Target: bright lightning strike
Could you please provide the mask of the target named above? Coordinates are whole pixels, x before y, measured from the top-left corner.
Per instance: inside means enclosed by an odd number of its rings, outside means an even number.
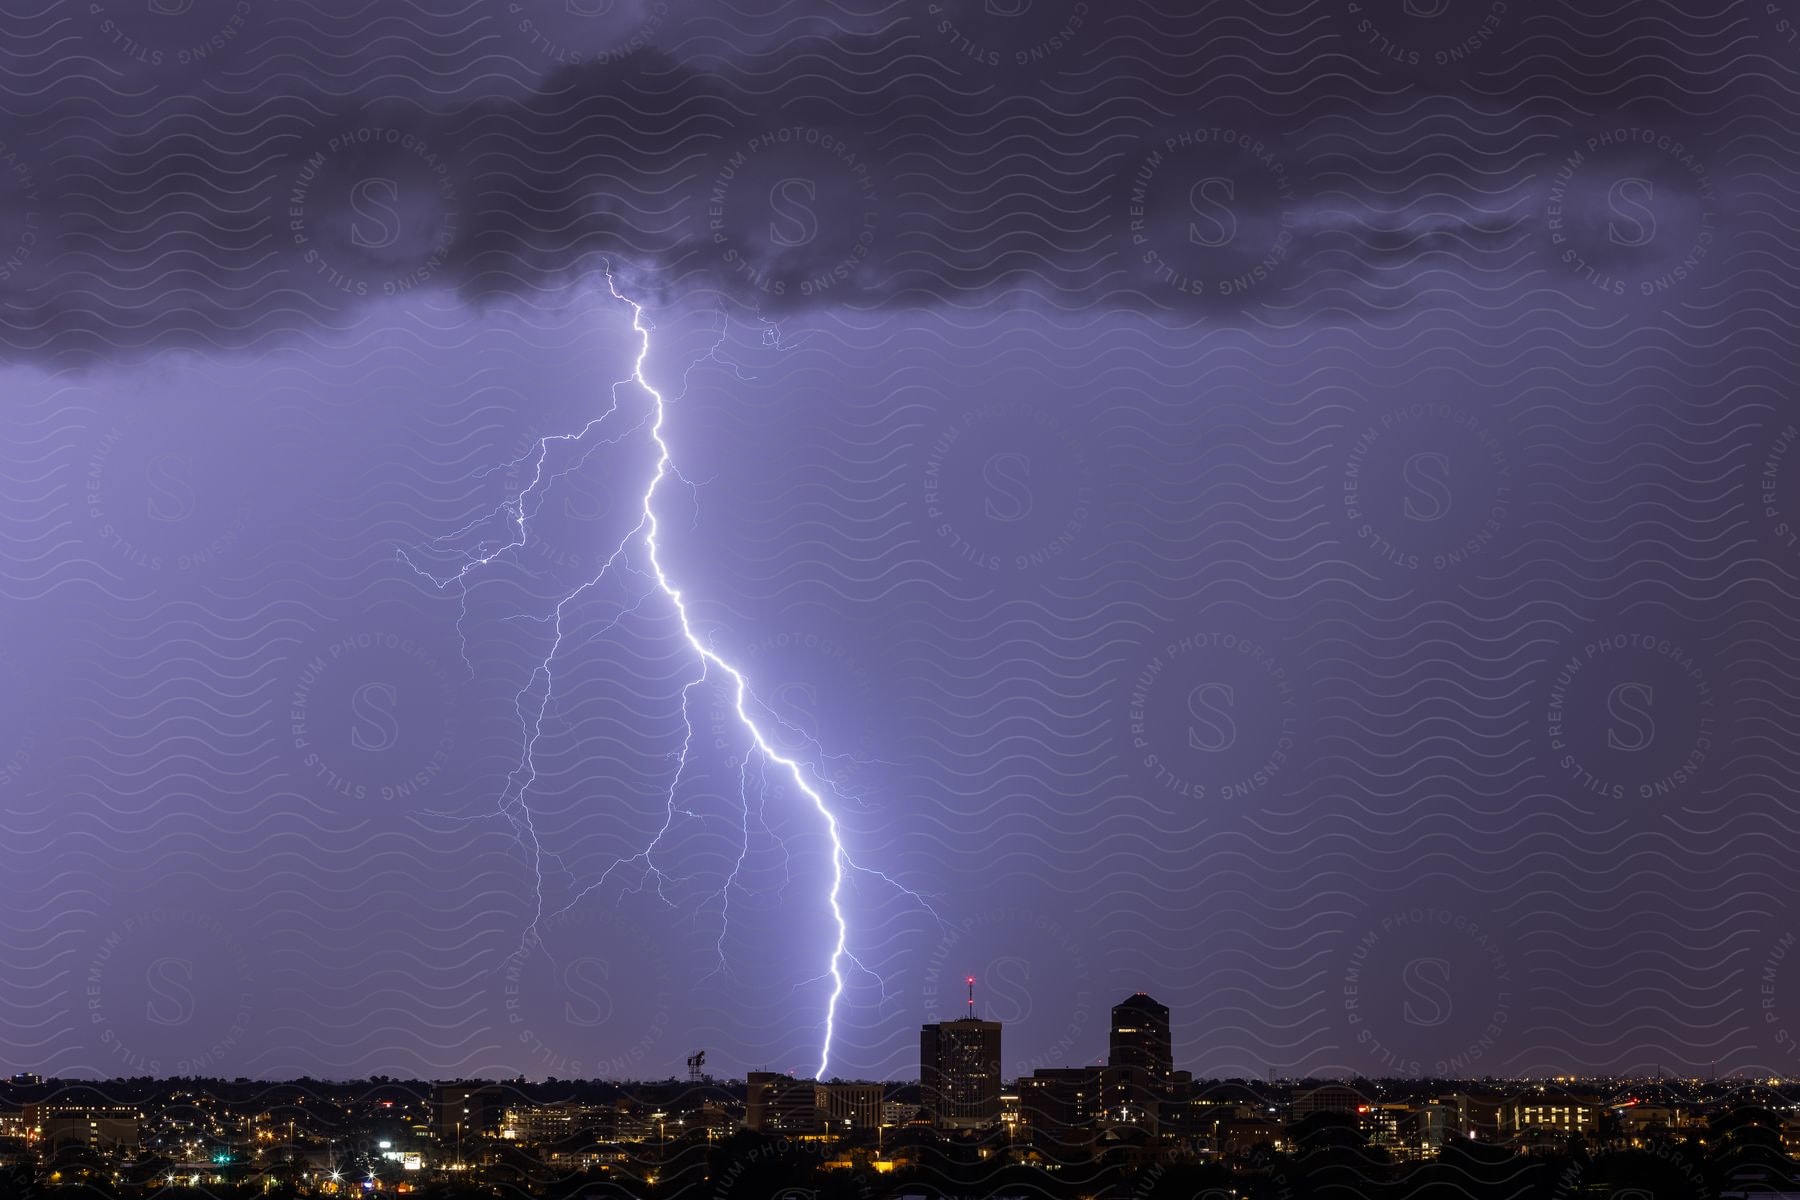
[[[527,543],[530,521],[552,483],[580,467],[599,445],[614,445],[648,426],[648,437],[655,449],[655,465],[642,495],[639,519],[592,577],[562,597],[544,621],[553,631],[550,648],[514,699],[524,742],[519,764],[509,777],[499,808],[531,850],[538,886],[533,932],[543,919],[543,849],[537,838],[526,799],[536,778],[535,752],[555,684],[554,666],[562,642],[564,609],[607,578],[616,567],[647,578],[651,586],[639,603],[658,591],[670,604],[685,640],[699,663],[699,673],[682,688],[682,710],[686,731],[669,791],[667,820],[647,847],[630,859],[617,861],[564,908],[605,883],[613,870],[641,860],[646,873],[664,879],[652,857],[677,816],[675,794],[685,772],[693,731],[688,705],[689,693],[716,669],[728,682],[734,712],[756,754],[789,776],[818,813],[831,844],[831,879],[826,898],[835,932],[821,978],[830,980],[817,1078],[827,1078],[838,1007],[845,990],[844,963],[866,970],[848,950],[849,926],[841,901],[847,872],[866,872],[908,894],[936,918],[937,914],[923,898],[882,873],[857,866],[844,847],[837,819],[826,799],[827,786],[809,781],[810,765],[778,749],[752,710],[768,708],[755,698],[746,675],[718,653],[696,632],[680,588],[670,577],[659,556],[661,528],[656,507],[659,490],[670,475],[679,478],[665,433],[668,402],[643,373],[652,344],[642,305],[619,293],[608,273],[610,295],[631,307],[639,347],[630,378],[613,386],[613,405],[575,432],[544,437],[512,466],[533,461],[532,480],[490,517],[504,515],[514,535],[502,544],[479,543],[455,573],[441,578],[420,569],[403,550],[399,557],[438,588],[459,585],[466,618],[468,576]],[[618,412],[617,390],[628,382],[638,385],[651,400],[649,416],[633,427],[591,445],[575,463],[546,478],[545,463],[552,442],[580,444]],[[748,751],[740,768],[744,817],[744,851],[719,894],[726,900],[749,846]],[[642,542],[648,575],[629,566],[633,546]],[[435,549],[483,524],[483,518],[431,543]],[[611,621],[608,631],[638,608],[635,604]],[[535,691],[538,697],[534,713],[529,699]],[[773,723],[790,728],[771,712]]]

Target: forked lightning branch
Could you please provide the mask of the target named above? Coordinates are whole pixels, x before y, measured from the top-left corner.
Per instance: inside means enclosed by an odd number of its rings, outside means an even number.
[[[529,939],[543,920],[570,910],[579,900],[608,884],[614,873],[637,868],[645,880],[665,881],[658,863],[659,845],[680,814],[675,800],[695,738],[688,693],[706,682],[722,688],[731,700],[730,709],[748,742],[742,768],[756,755],[790,778],[815,812],[831,843],[829,884],[822,900],[830,915],[829,945],[820,949],[825,970],[811,982],[829,981],[817,1078],[826,1078],[840,1000],[845,992],[845,964],[866,970],[849,950],[849,925],[842,903],[846,874],[855,870],[890,883],[932,912],[925,900],[880,872],[857,866],[845,849],[837,817],[826,797],[839,798],[820,766],[828,759],[810,738],[799,736],[811,762],[781,751],[770,733],[778,726],[793,740],[798,731],[757,698],[744,672],[718,653],[696,628],[683,594],[662,563],[657,500],[664,481],[677,474],[665,433],[670,402],[643,374],[652,344],[643,306],[619,293],[609,273],[607,280],[610,295],[630,307],[639,345],[631,376],[612,387],[613,405],[576,431],[539,438],[511,467],[531,466],[530,482],[495,512],[430,544],[436,550],[496,516],[506,518],[513,536],[498,547],[465,554],[461,568],[441,577],[420,569],[403,549],[400,558],[440,589],[454,585],[465,593],[471,574],[527,544],[531,518],[544,493],[565,472],[546,474],[545,464],[552,442],[579,446],[591,437],[615,445],[643,431],[652,461],[636,521],[592,576],[560,597],[546,621],[552,632],[551,645],[515,698],[521,724],[522,754],[500,801],[500,810],[519,833],[533,859],[538,888]],[[681,689],[686,735],[668,788],[666,818],[660,830],[635,856],[617,860],[554,914],[544,912],[542,864],[544,853],[533,827],[528,799],[536,777],[535,753],[546,711],[557,688],[556,667],[568,609],[608,578],[617,568],[647,576],[668,605],[693,656],[697,672]],[[602,439],[599,432],[618,415],[617,390],[629,384],[641,389],[651,405],[647,417]],[[718,894],[728,921],[730,891],[748,852],[747,838],[732,874]],[[739,770],[745,785],[738,798],[749,815],[748,770]]]

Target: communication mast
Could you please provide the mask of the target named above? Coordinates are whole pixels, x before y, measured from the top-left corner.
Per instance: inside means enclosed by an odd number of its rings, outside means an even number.
[[[705,1059],[705,1052],[703,1048],[687,1058],[688,1078],[690,1083],[697,1084],[702,1081],[702,1070]]]

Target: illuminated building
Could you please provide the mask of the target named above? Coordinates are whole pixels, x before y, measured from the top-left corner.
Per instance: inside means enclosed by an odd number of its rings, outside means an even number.
[[[82,1143],[96,1150],[135,1149],[140,1145],[141,1112],[137,1109],[126,1105],[42,1103],[25,1105],[24,1111],[25,1123],[34,1139],[52,1152],[70,1144]]]
[[[1115,1067],[1135,1067],[1161,1079],[1173,1072],[1172,1034],[1169,1008],[1140,991],[1127,998],[1112,1009],[1108,1065]]]
[[[1500,1131],[1503,1137],[1516,1138],[1527,1134],[1548,1132],[1558,1135],[1580,1133],[1588,1136],[1597,1131],[1599,1108],[1563,1094],[1538,1094],[1520,1096],[1507,1102],[1500,1108]]]
[[[834,1082],[817,1084],[815,1092],[816,1108],[823,1126],[835,1132],[877,1130],[882,1121],[885,1088],[880,1083],[853,1083]]]
[[[799,1080],[790,1075],[773,1072],[752,1072],[747,1075],[745,1127],[761,1132],[790,1134],[817,1132],[819,1124],[819,1107],[818,1086],[813,1080]]]
[[[921,1026],[921,1096],[924,1109],[934,1125],[946,1129],[980,1129],[995,1125],[1000,1120],[1001,1068],[1001,1023],[971,1017]]]
[[[1102,1067],[1076,1067],[1070,1068],[1039,1069],[1031,1077],[1019,1079],[1020,1118],[1024,1136],[1031,1146],[1059,1158],[1093,1143],[1096,1135],[1096,1124],[1103,1105]]]
[[[573,1105],[558,1104],[554,1105],[510,1105],[505,1109],[500,1122],[499,1134],[503,1139],[532,1143],[539,1143],[563,1139],[577,1131],[576,1110]]]
[[[1451,1105],[1439,1102],[1431,1102],[1422,1106],[1402,1121],[1399,1146],[1395,1157],[1410,1161],[1419,1161],[1436,1157],[1446,1143],[1459,1135],[1459,1118],[1457,1109]]]
[[[1174,1079],[1170,1010],[1144,992],[1135,993],[1112,1008],[1108,1062],[1101,1079],[1103,1094],[1102,1125],[1113,1131],[1135,1129],[1152,1135],[1158,1131],[1162,1103],[1171,1097]]]

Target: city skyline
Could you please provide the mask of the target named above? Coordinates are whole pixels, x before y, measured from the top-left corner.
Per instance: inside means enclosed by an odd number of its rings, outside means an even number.
[[[1184,1084],[1245,1084],[1283,1086],[1311,1083],[1364,1083],[1412,1086],[1434,1081],[1537,1084],[1612,1081],[1712,1083],[1777,1086],[1800,1084],[1800,1076],[1717,1075],[1716,1063],[1708,1074],[1683,1076],[1661,1069],[1643,1075],[1580,1074],[1566,1070],[1537,1076],[1431,1074],[1279,1075],[1274,1067],[1255,1075],[1205,1077],[1179,1067],[1175,1059],[1173,1033],[1179,1022],[1172,1010],[1144,991],[1131,992],[1110,1008],[1106,1052],[1089,1060],[1039,1065],[1017,1075],[1006,1074],[1002,1053],[1005,1023],[980,1014],[976,977],[966,975],[967,994],[963,1014],[922,1024],[919,1069],[915,1075],[878,1079],[831,1075],[812,1077],[792,1070],[774,1071],[763,1065],[719,1077],[704,1069],[708,1060],[704,1047],[685,1057],[687,1079],[691,1084],[743,1083],[754,1093],[759,1079],[767,1083],[867,1084],[936,1087],[929,1079],[952,1072],[951,1061],[988,1078],[994,1092],[983,1099],[957,1101],[964,1106],[996,1103],[999,1087],[1024,1081],[1037,1072],[1048,1075],[1116,1068],[1167,1081],[1180,1079]],[[663,1085],[679,1081],[673,1070],[668,1076],[604,1077],[513,1076],[508,1078],[454,1077],[484,1083],[576,1083],[610,1085]],[[141,1079],[227,1079],[223,1075],[117,1076],[107,1079],[46,1077],[33,1072],[15,1072],[6,1080],[17,1087],[59,1082],[79,1087]],[[261,1082],[273,1086],[300,1082],[311,1077],[257,1080],[232,1076],[235,1082]],[[394,1079],[403,1083],[446,1082],[422,1076]],[[342,1084],[362,1081],[347,1077],[314,1081]],[[983,1110],[975,1125],[990,1123],[994,1115]],[[943,1042],[966,1031],[973,1040]],[[939,1054],[947,1059],[943,1064],[932,1061]]]
[[[181,1185],[318,1195],[525,1188],[534,1194],[573,1195],[596,1184],[634,1196],[749,1180],[763,1162],[788,1181],[898,1198],[960,1183],[989,1195],[1134,1195],[1166,1178],[1254,1197],[1285,1195],[1302,1180],[1350,1179],[1356,1188],[1385,1186],[1397,1195],[1427,1194],[1448,1175],[1465,1190],[1483,1180],[1523,1195],[1554,1195],[1570,1178],[1653,1185],[1646,1194],[1663,1196],[1673,1167],[1696,1198],[1743,1189],[1765,1195],[1800,1176],[1800,1088],[1666,1081],[1558,1081],[1525,1085],[1463,1080],[1200,1084],[1121,1061],[1093,1070],[1045,1069],[1001,1096],[992,1113],[977,1122],[960,1099],[945,1107],[924,1084],[822,1083],[764,1074],[737,1084],[698,1076],[638,1085],[394,1081],[266,1083],[138,1080],[103,1089],[24,1078],[0,1080],[0,1171],[54,1185],[83,1184],[104,1194],[145,1195]],[[1137,1054],[1143,996],[1116,1005],[1124,1056]]]

